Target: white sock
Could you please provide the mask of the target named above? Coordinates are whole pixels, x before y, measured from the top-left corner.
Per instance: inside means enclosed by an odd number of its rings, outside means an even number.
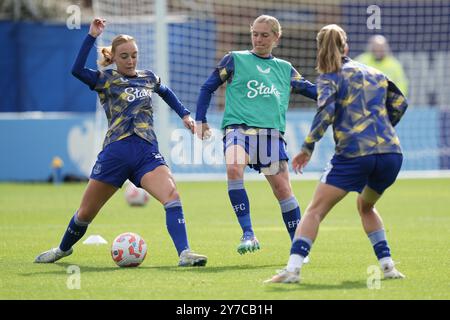
[[[391,269],[394,265],[394,263],[391,257],[383,257],[385,258],[381,258],[379,261],[380,266],[383,271]]]
[[[288,272],[294,272],[297,270],[301,269],[304,259],[304,257],[300,255],[296,254],[291,254],[289,258],[288,263],[286,268]]]

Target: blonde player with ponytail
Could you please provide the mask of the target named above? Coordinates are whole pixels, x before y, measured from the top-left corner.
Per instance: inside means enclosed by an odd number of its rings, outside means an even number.
[[[102,207],[128,178],[137,186],[145,189],[163,205],[166,212],[166,226],[178,253],[180,266],[205,266],[207,257],[190,251],[181,201],[172,174],[158,148],[158,143],[153,127],[153,108],[151,96],[156,93],[180,116],[185,127],[194,133],[194,122],[189,112],[170,89],[161,83],[161,79],[150,70],[137,70],[138,48],[135,39],[128,35],[119,35],[114,38],[112,45],[101,49],[102,58],[98,63],[104,67],[115,63],[116,69],[92,70],[84,67],[90,50],[106,26],[106,20],[97,17],[92,23],[72,69],[72,74],[81,81],[97,92],[108,119],[108,130],[100,153],[94,166],[80,205],[70,221],[59,246],[42,253],[34,259],[36,263],[52,263],[73,253],[72,246],[82,238],[88,227]]]
[[[307,136],[300,152],[293,160],[293,170],[299,172],[306,166],[312,155],[315,143],[321,139],[329,125],[333,124],[333,131],[336,144],[335,153],[324,173],[303,218],[296,230],[287,267],[265,282],[280,283],[299,282],[301,268],[317,236],[320,224],[331,209],[351,191],[358,191],[357,208],[365,231],[373,247],[375,254],[384,273],[384,278],[405,278],[395,267],[387,241],[382,220],[375,208],[375,204],[387,188],[394,183],[402,165],[402,154],[399,141],[394,128],[406,110],[407,106],[406,100],[400,91],[385,75],[375,69],[353,61],[346,56],[348,51],[347,36],[342,28],[334,24],[323,27],[317,35],[317,70],[320,74],[317,81],[318,95],[318,108],[310,132]]]

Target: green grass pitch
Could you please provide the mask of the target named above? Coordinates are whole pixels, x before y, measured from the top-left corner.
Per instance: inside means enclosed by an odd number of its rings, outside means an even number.
[[[290,246],[278,205],[266,181],[247,182],[254,228],[263,248],[259,252],[240,256],[235,250],[242,233],[229,203],[225,182],[189,182],[177,183],[182,198],[191,248],[209,256],[208,265],[203,268],[177,268],[178,257],[165,227],[165,216],[162,206],[153,198],[145,208],[132,208],[125,203],[123,190],[119,190],[101,211],[89,228],[84,238],[75,247],[72,255],[53,264],[45,265],[32,263],[37,254],[58,244],[69,220],[79,204],[85,184],[73,184],[57,186],[45,184],[0,184],[0,299],[261,299],[450,299],[450,179],[430,179],[425,180],[400,180],[388,190],[377,206],[384,220],[393,258],[399,263],[398,268],[408,277],[403,280],[382,281],[379,288],[368,289],[369,267],[377,263],[368,239],[364,233],[355,206],[356,194],[351,194],[332,211],[323,223],[311,253],[311,263],[303,267],[301,284],[285,285],[274,284],[268,285],[262,282],[287,263]],[[148,243],[148,255],[139,268],[118,268],[110,257],[110,245],[115,236],[128,231],[139,233]],[[294,181],[293,188],[303,211],[310,200],[317,181]],[[81,242],[91,234],[99,234],[109,241],[108,245],[85,245]],[[74,265],[80,268],[80,289],[70,289],[71,273],[69,267]]]

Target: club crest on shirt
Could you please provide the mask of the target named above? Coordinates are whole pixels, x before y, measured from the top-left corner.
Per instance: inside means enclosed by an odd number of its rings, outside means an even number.
[[[100,174],[101,172],[102,167],[100,163],[96,163],[93,169],[93,173],[96,174]]]

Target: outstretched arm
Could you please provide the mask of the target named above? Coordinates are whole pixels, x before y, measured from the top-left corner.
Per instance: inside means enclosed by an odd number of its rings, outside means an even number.
[[[231,78],[234,72],[234,61],[233,57],[231,53],[225,55],[203,85],[201,87],[199,96],[197,102],[196,121],[200,121],[203,123],[207,123],[206,116],[207,110],[209,107],[212,96],[215,91],[226,81]]]
[[[337,86],[335,81],[322,77],[318,82],[319,91],[318,102],[318,109],[313,121],[309,134],[306,136],[300,152],[293,158],[292,165],[295,172],[302,172],[302,169],[306,166],[310,159],[314,150],[315,144],[317,142],[323,137],[329,125],[333,123],[335,112],[335,94],[337,91]]]
[[[91,24],[89,32],[84,41],[76,59],[72,68],[72,74],[81,81],[86,84],[92,89],[94,88],[97,82],[99,76],[99,72],[85,67],[86,62],[90,51],[95,42],[96,38],[102,33],[105,27],[105,20],[99,18],[95,18]]]
[[[208,107],[209,109],[211,99],[213,94],[223,83],[229,79],[231,79],[234,72],[234,63],[233,58],[231,53],[229,53],[220,61],[218,65],[208,78],[201,88],[197,103],[196,115],[195,120],[199,123],[198,130],[197,134],[200,139],[207,139],[211,135],[210,128],[207,122],[206,115]]]
[[[328,127],[332,123],[334,119],[335,107],[335,101],[319,108],[315,116],[309,133],[305,139],[301,150],[307,153],[312,154],[316,142],[317,142],[322,138],[326,131]]]
[[[184,106],[175,94],[169,87],[159,84],[157,90],[155,91],[169,106],[172,109],[176,112],[183,121],[184,126],[190,130],[193,134],[195,131],[195,122],[190,116],[190,111],[186,108]]]
[[[335,103],[333,102],[318,109],[313,121],[310,132],[305,139],[300,152],[293,158],[292,165],[293,169],[295,173],[302,173],[303,168],[306,166],[310,159],[314,150],[315,144],[317,142],[322,138],[328,127],[333,121],[334,115]]]
[[[291,73],[291,82],[292,92],[303,95],[304,96],[314,100],[317,100],[317,89],[316,85],[307,80],[294,68],[292,68]]]
[[[185,116],[190,114],[190,112],[181,102],[172,90],[168,87],[164,85],[160,84],[156,92],[169,106],[172,109],[178,114],[181,119]]]
[[[213,93],[223,84],[223,82],[220,77],[218,69],[215,69],[213,73],[209,76],[205,83],[201,86],[200,93],[197,102],[196,121],[200,121],[203,123],[207,123],[206,117],[207,109],[209,108]]]

